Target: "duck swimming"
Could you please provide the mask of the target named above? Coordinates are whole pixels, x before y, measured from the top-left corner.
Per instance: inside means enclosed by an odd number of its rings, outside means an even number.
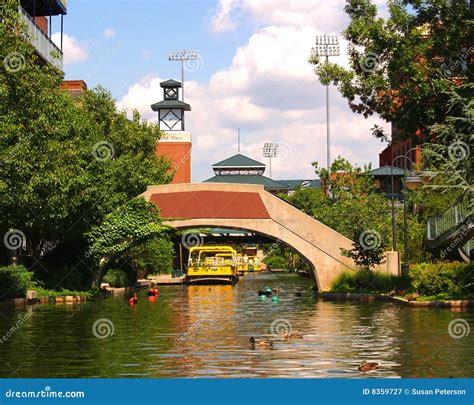
[[[272,295],[272,292],[267,290],[260,290],[259,292],[258,290],[258,295],[261,296],[267,296],[267,297]]]
[[[273,348],[273,341],[271,340],[256,340],[254,337],[250,337],[250,343],[252,348],[258,347],[267,348]]]
[[[366,372],[377,369],[379,368],[379,364],[374,362],[369,362],[363,361],[359,367],[358,368],[359,371]]]
[[[286,339],[284,340],[295,339],[303,339],[303,335],[302,334],[293,332],[288,332],[290,333],[286,333],[282,336]]]

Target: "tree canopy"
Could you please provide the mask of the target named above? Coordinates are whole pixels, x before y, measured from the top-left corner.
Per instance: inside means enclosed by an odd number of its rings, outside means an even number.
[[[84,234],[99,224],[113,210],[145,191],[147,185],[168,183],[172,177],[169,161],[155,158],[155,145],[161,134],[157,125],[141,120],[137,112],[130,121],[124,113],[117,111],[116,104],[110,93],[101,87],[87,91],[76,100],[59,88],[63,73],[49,64],[40,64],[31,44],[25,40],[28,34],[19,19],[17,1],[8,0],[3,7],[3,18],[0,22],[0,49],[4,63],[0,64],[0,210],[2,214],[0,229],[4,233],[11,228],[21,230],[26,237],[28,253],[39,259],[45,251],[45,244],[54,247],[63,242],[84,241]]]
[[[363,169],[353,165],[346,159],[339,157],[333,162],[330,170],[331,178],[331,189],[332,197],[328,197],[321,189],[299,188],[293,195],[285,197],[295,206],[321,222],[354,241],[356,251],[353,258],[361,265],[369,267],[377,263],[383,250],[390,250],[392,246],[391,208],[389,202],[385,196],[375,190],[375,183],[373,177],[368,174],[369,166]],[[416,215],[408,213],[409,228],[410,256],[413,260],[418,261],[424,258],[423,242],[425,230],[424,223],[419,221]],[[397,208],[396,212],[398,248],[403,251],[403,232],[401,208]],[[319,168],[317,162],[314,162],[317,174],[328,177],[328,170]]]
[[[309,62],[315,65],[315,72],[323,84],[332,83],[337,86],[343,97],[347,99],[352,110],[367,117],[375,113],[379,114],[385,120],[394,124],[400,138],[417,137],[422,140],[431,140],[435,134],[429,129],[434,124],[444,122],[448,94],[461,84],[472,82],[473,75],[472,62],[472,4],[465,0],[440,1],[436,0],[388,0],[388,18],[379,17],[377,6],[370,0],[348,0],[344,9],[351,21],[342,34],[348,42],[349,68],[332,63],[324,64],[313,51]],[[378,138],[387,139],[387,134],[377,125],[372,132]]]

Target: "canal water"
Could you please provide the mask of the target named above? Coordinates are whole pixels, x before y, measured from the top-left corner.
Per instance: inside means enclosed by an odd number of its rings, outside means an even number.
[[[312,281],[296,274],[248,274],[235,286],[219,286],[161,287],[158,299],[151,303],[144,292],[140,293],[138,306],[130,307],[125,297],[70,305],[40,305],[20,310],[1,310],[0,315],[0,377],[310,377],[474,377],[474,329],[467,336],[463,326],[474,326],[474,312],[439,309],[412,309],[385,303],[327,302],[313,298],[311,291]],[[258,299],[257,291],[267,286],[280,288],[279,302]],[[252,349],[249,344],[250,336],[274,340],[274,349]],[[380,369],[363,374],[356,369],[363,360],[380,363]],[[279,333],[290,330],[304,334],[303,339],[285,341]]]

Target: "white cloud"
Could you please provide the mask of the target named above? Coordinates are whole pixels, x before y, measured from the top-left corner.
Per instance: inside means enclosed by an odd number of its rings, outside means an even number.
[[[71,64],[85,61],[88,59],[89,55],[88,51],[85,46],[81,45],[75,38],[67,34],[63,34],[63,56],[64,54],[63,62],[65,66]],[[59,47],[61,43],[61,35],[59,32],[53,34],[51,38],[54,43]]]
[[[221,33],[234,30],[238,27],[237,15],[240,13],[245,15],[247,19],[256,24],[262,24],[278,26],[313,26],[323,25],[325,29],[334,30],[341,30],[343,27],[343,22],[348,19],[341,11],[345,4],[344,0],[329,1],[325,0],[220,0],[210,19],[209,26],[210,30],[215,33]]]
[[[165,80],[158,77],[153,77],[149,78],[145,78],[129,87],[126,95],[116,103],[119,110],[125,110],[130,111],[134,109],[138,110],[145,119],[152,121],[157,121],[157,113],[151,110],[150,106],[156,102],[163,99],[163,91],[159,83]]]
[[[217,34],[236,29],[239,23],[237,16],[239,13],[245,15],[245,19],[257,24],[280,26],[309,27],[319,27],[328,32],[339,32],[343,30],[349,21],[347,16],[343,11],[346,1],[342,0],[220,0],[210,19],[209,28]],[[379,15],[385,15],[387,7],[386,0],[377,0],[373,1],[378,7]]]
[[[209,29],[212,31],[210,32],[219,33],[236,30],[236,23],[233,21],[231,13],[238,7],[239,1],[237,0],[220,0],[218,5],[216,9],[212,15],[209,22]]]
[[[291,156],[283,160],[276,159],[272,164],[273,178],[315,178],[311,162],[317,161],[324,166],[326,161],[326,124],[325,89],[319,82],[308,62],[309,55],[316,34],[325,32],[332,27],[336,30],[343,29],[345,17],[343,10],[344,2],[302,1],[285,1],[280,3],[268,0],[252,1],[220,2],[220,27],[233,27],[232,13],[235,7],[242,9],[256,22],[269,24],[255,30],[246,43],[238,48],[229,66],[213,73],[208,83],[186,81],[186,102],[191,104],[193,110],[186,115],[186,127],[193,135],[193,181],[201,181],[212,176],[211,164],[237,153],[237,128],[241,129],[242,153],[261,161],[263,144],[270,141],[283,142],[290,146]],[[373,116],[368,119],[353,113],[335,88],[331,87],[331,148],[333,160],[339,154],[360,165],[371,162],[378,167],[378,153],[385,147],[371,136],[370,128],[376,123],[388,129],[388,124]],[[150,104],[162,100],[162,90],[159,86],[160,79],[155,74],[129,87],[127,94],[118,102],[122,109],[137,108],[145,118],[156,120],[156,113],[151,111]],[[331,60],[346,66],[345,42],[341,41],[342,55]]]
[[[104,36],[108,38],[115,37],[116,35],[116,31],[112,28],[107,28],[104,32]]]

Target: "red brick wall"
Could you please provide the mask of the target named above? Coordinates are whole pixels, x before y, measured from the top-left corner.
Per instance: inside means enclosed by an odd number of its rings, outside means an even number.
[[[35,22],[43,32],[47,35],[48,35],[48,22],[47,18],[43,16],[39,16],[34,18]]]
[[[175,184],[178,183],[191,183],[191,143],[185,142],[159,142],[156,147],[156,154],[158,157],[164,155],[172,161],[172,167],[175,171],[175,174],[171,183]]]
[[[176,192],[166,193],[158,193],[151,195],[150,201],[156,204],[160,209],[161,216],[164,218],[185,218],[189,219],[194,218],[239,218],[268,219],[270,216],[259,194],[257,193],[245,192],[203,191]]]
[[[73,98],[77,98],[78,97],[86,90],[87,90],[87,84],[82,80],[64,80],[60,85],[60,89],[69,92],[69,93]]]
[[[379,154],[379,167],[388,166],[390,166],[393,158],[392,157],[392,147],[393,146],[389,145]]]
[[[60,89],[67,90],[83,90],[81,91],[87,90],[87,85],[85,81],[81,80],[64,80],[60,85]]]
[[[391,144],[379,154],[379,167],[390,166],[393,160],[398,156],[407,154],[405,153],[414,147],[413,143],[411,139],[404,141]],[[413,161],[416,170],[421,170],[422,163],[421,160],[421,148],[417,147],[419,149],[411,151],[408,157]],[[404,167],[404,159],[400,158],[395,161],[394,166],[402,168]],[[411,170],[411,163],[407,162],[407,168]]]

